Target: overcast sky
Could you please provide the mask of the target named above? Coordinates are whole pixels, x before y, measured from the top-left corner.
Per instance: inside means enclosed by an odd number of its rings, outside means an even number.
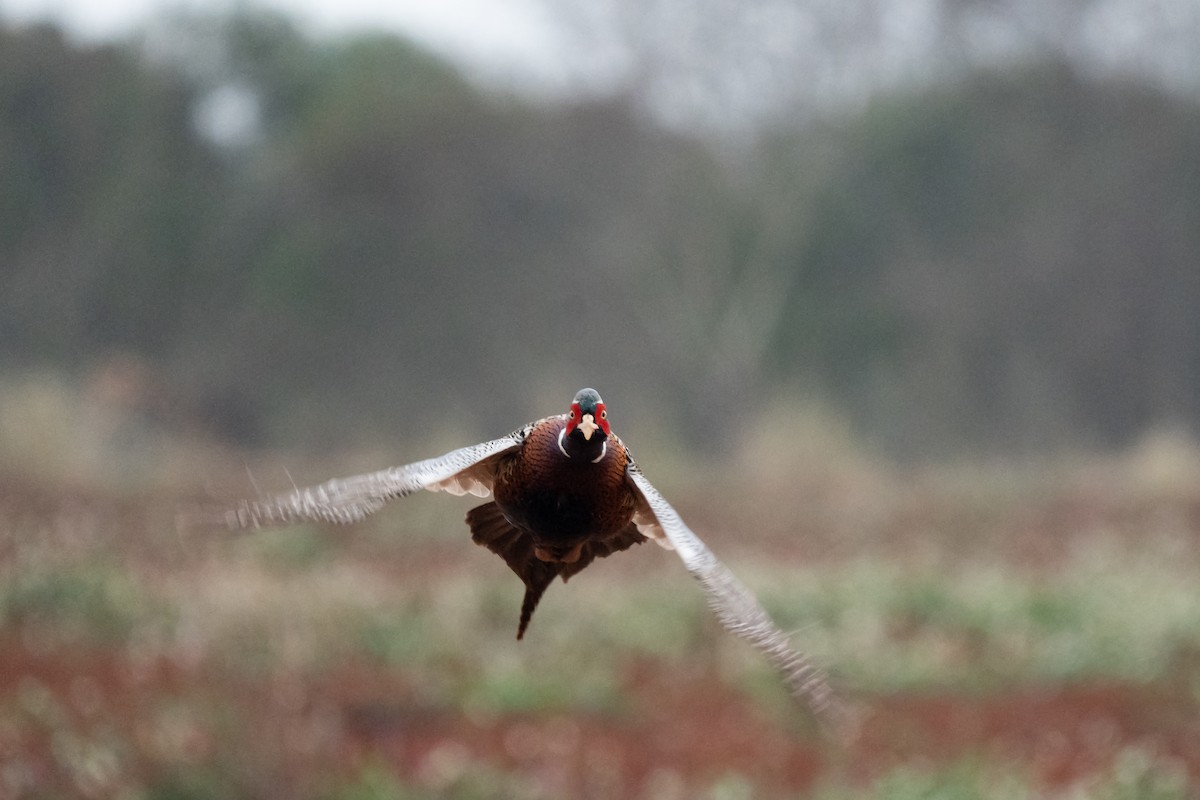
[[[381,28],[407,34],[444,53],[473,66],[504,71],[546,69],[554,48],[551,29],[542,12],[543,6],[536,0],[321,0],[256,0],[253,5],[281,9],[310,29],[334,32],[359,29]],[[11,21],[22,22],[50,19],[60,22],[79,38],[93,40],[120,37],[157,12],[180,7],[210,10],[236,6],[236,0],[0,0],[0,15]]]
[[[371,29],[392,31],[409,36],[450,59],[478,83],[548,96],[633,87],[644,107],[666,124],[686,130],[698,122],[730,130],[744,129],[776,113],[857,107],[869,93],[938,75],[1007,62],[1040,51],[1102,73],[1134,74],[1193,97],[1200,91],[1200,0],[1099,0],[1081,5],[1071,0],[1016,0],[970,4],[950,18],[945,11],[956,5],[929,0],[848,0],[844,2],[796,3],[791,0],[718,1],[679,5],[637,0],[578,2],[555,6],[555,0],[0,0],[0,16],[22,22],[51,17],[82,39],[122,37],[156,14],[181,7],[211,12],[246,5],[280,9],[313,34]],[[952,35],[948,48],[941,37]]]

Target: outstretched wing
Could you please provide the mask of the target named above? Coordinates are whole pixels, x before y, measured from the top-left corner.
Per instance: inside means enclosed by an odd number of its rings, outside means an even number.
[[[806,703],[818,717],[839,727],[843,725],[845,715],[822,669],[792,647],[787,637],[774,623],[752,593],[711,551],[682,520],[679,515],[631,461],[629,467],[629,476],[640,495],[634,519],[642,533],[651,538],[666,538],[706,593],[710,607],[724,627],[761,651],[782,674],[794,696]]]
[[[305,521],[340,524],[357,522],[378,510],[388,501],[409,495],[421,489],[447,492],[460,495],[468,493],[483,497],[491,493],[496,464],[502,455],[520,446],[530,431],[543,420],[539,420],[501,438],[455,450],[438,457],[366,474],[337,479],[263,499],[242,501],[228,508],[216,511],[194,511],[181,514],[181,524],[185,526],[224,526],[232,530],[281,526]]]

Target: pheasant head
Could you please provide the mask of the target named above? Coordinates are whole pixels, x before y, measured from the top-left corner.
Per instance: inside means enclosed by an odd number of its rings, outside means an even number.
[[[570,406],[565,432],[567,436],[581,437],[586,441],[591,441],[593,436],[599,434],[601,442],[611,434],[604,401],[594,389],[584,388],[576,394]]]

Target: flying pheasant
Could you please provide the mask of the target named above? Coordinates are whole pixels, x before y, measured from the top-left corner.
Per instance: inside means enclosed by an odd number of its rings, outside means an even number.
[[[719,561],[640,471],[624,444],[611,430],[605,403],[594,389],[579,390],[566,413],[541,419],[498,439],[458,449],[435,458],[295,490],[268,499],[243,501],[206,520],[235,530],[285,525],[303,521],[343,524],[357,522],[392,500],[424,489],[460,495],[468,493],[494,499],[470,510],[466,518],[474,541],[500,556],[526,585],[516,638],[522,639],[541,596],[556,576],[566,581],[593,561],[651,539],[677,554],[705,591],[710,607],[726,628],[759,649],[782,674],[796,698],[806,701],[818,716],[830,717],[836,702],[823,671],[794,649],[748,589]]]

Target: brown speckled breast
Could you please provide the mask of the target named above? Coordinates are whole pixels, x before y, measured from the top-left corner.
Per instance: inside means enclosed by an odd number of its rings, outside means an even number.
[[[560,550],[583,540],[605,539],[615,535],[630,523],[636,499],[626,478],[627,452],[616,435],[609,436],[604,457],[597,464],[580,457],[567,458],[558,447],[557,438],[565,423],[563,418],[551,418],[533,429],[520,449],[506,458],[498,468],[493,489],[495,502],[512,525],[529,533],[536,542]]]

